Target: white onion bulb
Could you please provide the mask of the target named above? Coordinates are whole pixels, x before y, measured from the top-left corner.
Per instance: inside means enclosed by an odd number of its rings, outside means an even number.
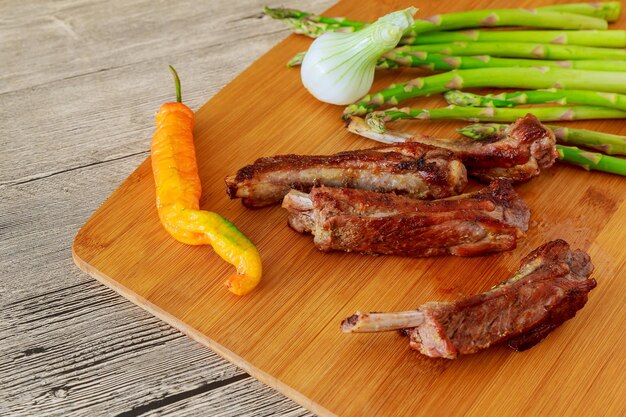
[[[371,25],[352,33],[327,32],[314,41],[304,57],[301,68],[301,78],[303,84],[311,94],[321,101],[333,104],[342,105],[350,104],[368,93],[373,81],[376,63],[379,57],[397,45],[401,38],[404,31],[413,24],[413,14],[418,10],[413,7],[394,12],[380,18]]]

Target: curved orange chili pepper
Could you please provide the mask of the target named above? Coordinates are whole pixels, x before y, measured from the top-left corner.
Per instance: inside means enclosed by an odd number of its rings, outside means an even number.
[[[210,244],[217,254],[237,268],[237,273],[230,277],[227,283],[230,291],[238,295],[243,295],[251,291],[260,281],[262,273],[261,258],[254,244],[229,221],[216,213],[199,209],[199,201],[201,193],[201,184],[198,174],[193,137],[193,112],[182,102],[179,77],[170,65],[176,84],[177,102],[163,104],[156,116],[156,129],[151,146],[151,160],[156,189],[156,203],[161,222],[166,230],[177,240],[183,243],[193,245]]]

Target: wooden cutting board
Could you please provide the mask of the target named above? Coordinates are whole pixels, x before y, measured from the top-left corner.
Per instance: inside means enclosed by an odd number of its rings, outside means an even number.
[[[153,180],[148,159],[119,187],[82,228],[74,241],[74,257],[78,266],[111,288],[314,412],[323,415],[361,416],[470,415],[624,415],[626,411],[626,359],[621,350],[625,344],[626,234],[622,224],[626,218],[626,179],[559,164],[518,189],[532,209],[531,229],[513,252],[475,258],[446,257],[421,259],[339,253],[325,254],[314,249],[311,237],[298,234],[287,227],[287,212],[279,207],[250,210],[227,198],[223,178],[259,157],[284,153],[319,154],[370,147],[376,144],[345,132],[340,119],[342,108],[316,102],[300,85],[299,72],[284,65],[295,53],[306,49],[311,40],[294,34],[266,54],[196,112],[195,138],[203,191],[201,207],[218,212],[235,222],[258,246],[264,260],[264,279],[250,296],[235,297],[222,285],[233,269],[206,247],[189,247],[175,241],[161,228],[155,208]],[[588,250],[595,265],[598,284],[584,310],[531,350],[520,354],[499,346],[454,361],[427,358],[408,349],[407,340],[394,332],[374,335],[343,335],[339,329],[340,320],[358,310],[380,311],[407,310],[429,300],[450,300],[486,290],[515,272],[521,258],[541,244],[556,238],[566,239],[573,247]],[[326,13],[368,20],[414,3],[407,1],[354,2],[344,0]],[[418,3],[420,16],[477,8],[513,6],[510,1],[444,1]],[[465,122],[423,122],[396,124],[397,128],[448,137]],[[626,135],[626,126],[622,120],[568,124]],[[415,71],[378,72],[375,90],[410,77]],[[416,99],[412,104],[427,107],[443,106],[441,97]],[[514,4],[523,8],[538,5],[540,1],[522,1]],[[626,28],[625,18],[613,27]]]

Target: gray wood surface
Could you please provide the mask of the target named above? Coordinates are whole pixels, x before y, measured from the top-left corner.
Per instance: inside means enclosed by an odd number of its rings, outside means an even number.
[[[94,0],[24,1],[0,1],[0,415],[22,416],[43,415],[139,415],[302,416],[310,413],[77,270],[71,259],[71,243],[76,232],[108,195],[147,157],[155,112],[161,103],[172,99],[172,86],[167,64],[175,65],[182,77],[185,103],[196,110],[231,79],[288,34],[281,24],[261,15],[265,1],[249,0],[174,1],[136,0],[98,2]],[[278,4],[320,12],[332,4],[332,0],[283,0]]]

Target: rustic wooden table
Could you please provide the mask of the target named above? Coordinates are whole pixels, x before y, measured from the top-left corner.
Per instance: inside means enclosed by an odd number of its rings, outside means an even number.
[[[218,415],[222,416],[309,415],[307,411],[79,271],[71,260],[71,243],[78,229],[113,190],[147,157],[155,112],[161,103],[172,99],[172,83],[166,64],[174,64],[182,77],[185,102],[195,110],[262,54],[288,34],[281,24],[262,15],[263,0],[236,1],[214,0],[208,2],[136,0],[98,2],[93,0],[25,1],[0,2],[0,385],[0,415]],[[281,0],[280,4],[319,12],[333,4],[332,0]]]

